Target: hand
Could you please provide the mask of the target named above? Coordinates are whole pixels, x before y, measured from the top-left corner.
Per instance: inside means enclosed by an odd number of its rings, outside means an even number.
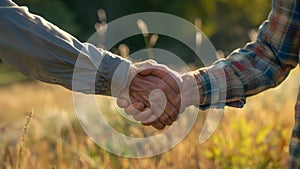
[[[199,105],[204,100],[199,100],[204,97],[201,96],[203,96],[201,84],[199,79],[197,79],[197,77],[194,72],[188,72],[190,73],[183,74],[182,77],[181,96],[179,94],[178,98],[182,97],[180,98],[182,99],[181,102],[180,113],[183,112],[186,107],[193,105]],[[151,125],[156,128],[158,129],[162,129],[164,128],[160,128],[161,124],[160,121],[155,121],[151,123],[144,123],[144,125]],[[151,113],[151,110],[147,109],[145,111],[141,112],[134,112],[139,115],[147,114]],[[129,107],[127,111],[127,112],[129,115],[132,111],[134,104],[133,104],[131,108]],[[201,94],[201,95],[199,94],[200,92]],[[162,125],[164,125],[163,122]],[[135,103],[138,104],[140,103]]]
[[[202,86],[200,81],[195,74],[195,72],[189,72],[187,73],[182,75],[182,81],[183,79],[182,88],[182,106],[187,107],[193,105],[200,105],[202,101],[203,100],[199,100],[203,98],[202,96],[203,96]]]
[[[123,91],[118,99],[118,105],[123,108],[125,108],[126,113],[133,116],[137,120],[147,125],[151,125],[159,129],[163,129],[166,125],[170,125],[177,119],[178,115],[181,111],[181,99],[180,90],[182,81],[179,74],[162,65],[158,65],[153,61],[147,61],[135,65],[140,68],[138,69],[133,67],[130,72],[130,74],[133,78],[129,86],[129,92],[130,96],[126,98],[126,91]],[[154,89],[160,89],[162,92],[156,92],[158,91]],[[164,96],[166,92],[166,99]],[[131,103],[128,103],[130,99]]]

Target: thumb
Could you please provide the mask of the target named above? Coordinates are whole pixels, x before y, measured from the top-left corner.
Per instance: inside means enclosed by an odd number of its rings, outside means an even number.
[[[128,100],[126,99],[118,98],[117,101],[117,105],[121,108],[126,108],[130,105]]]
[[[129,93],[127,89],[128,88],[124,89],[120,92],[120,93],[117,99],[117,105],[121,108],[127,108],[130,104]]]

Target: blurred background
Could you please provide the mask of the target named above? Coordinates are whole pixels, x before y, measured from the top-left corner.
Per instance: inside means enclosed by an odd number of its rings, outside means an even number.
[[[198,136],[207,112],[199,111],[200,115],[195,126],[189,135],[177,146],[170,151],[161,155],[144,159],[130,159],[115,156],[105,151],[93,143],[82,130],[73,109],[71,92],[59,86],[44,84],[25,77],[0,61],[0,168],[124,168],[128,169],[135,168],[285,168],[288,152],[288,144],[293,124],[293,109],[299,84],[295,79],[300,75],[296,71],[292,72],[289,78],[279,87],[248,99],[245,108],[241,109],[226,108],[224,118],[214,135],[204,144],[198,144]],[[208,37],[216,48],[222,55],[226,56],[236,48],[243,47],[246,43],[255,39],[256,31],[261,23],[266,19],[271,8],[271,0],[184,0],[84,0],[15,0],[16,4],[28,6],[31,13],[38,14],[74,36],[84,43],[94,33],[98,23],[109,22],[126,15],[141,12],[162,12],[176,15],[196,24]],[[154,46],[172,51],[193,67],[198,68],[202,66],[191,51],[187,51],[180,42],[160,35]],[[126,133],[139,135],[146,132],[159,133],[153,129],[148,127],[143,128],[139,131],[135,129],[133,125],[129,126],[121,117],[114,117],[113,121],[118,129]],[[145,48],[144,36],[136,36],[126,39],[115,46],[114,52],[120,54],[118,45],[125,44],[129,48],[131,53]],[[115,111],[110,100],[102,101],[106,98],[101,98],[101,106],[106,106],[108,112]],[[107,16],[101,18],[104,10]],[[32,118],[30,112],[35,112]]]
[[[110,22],[125,15],[141,12],[162,12],[172,14],[187,20],[199,27],[205,35],[209,38],[216,49],[226,56],[235,49],[242,47],[253,38],[260,24],[266,19],[271,7],[271,0],[260,1],[256,0],[249,2],[245,0],[189,0],[185,1],[177,0],[129,0],[87,0],[83,1],[79,0],[15,0],[16,4],[28,6],[31,13],[38,14],[74,36],[84,43],[95,31],[96,24],[100,22]],[[172,38],[160,35],[155,45],[155,47],[167,50],[177,55],[187,63],[191,63],[198,67],[203,65],[196,55],[180,42]],[[145,38],[137,35],[126,39],[114,46],[117,50],[120,44],[126,44],[129,48],[131,53],[145,48]],[[105,11],[105,16],[101,21],[99,9]],[[3,71],[4,68],[0,67],[0,72]],[[113,47],[113,52],[118,53]],[[16,79],[19,80],[20,76],[16,76]]]

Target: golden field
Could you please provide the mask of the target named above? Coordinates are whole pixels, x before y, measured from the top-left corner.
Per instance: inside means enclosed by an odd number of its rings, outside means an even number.
[[[290,74],[285,82],[278,87],[247,99],[247,103],[243,109],[226,108],[224,116],[216,131],[210,139],[203,144],[198,143],[198,139],[206,112],[199,111],[197,122],[187,137],[179,144],[171,150],[163,154],[154,157],[141,159],[134,159],[119,157],[107,152],[95,144],[83,131],[77,119],[74,111],[71,92],[59,86],[35,82],[16,83],[0,87],[0,168],[11,169],[17,168],[22,169],[50,169],[54,168],[61,169],[96,169],[100,168],[135,169],[153,169],[157,168],[184,169],[195,169],[199,168],[203,169],[268,168],[285,168],[288,155],[288,144],[294,122],[294,114],[293,110],[299,87],[299,67]],[[30,120],[30,125],[26,125],[27,116],[33,109],[34,115]],[[132,125],[127,131],[139,134]],[[148,126],[142,129],[154,133],[157,132]],[[112,109],[109,104],[104,104],[107,110]],[[118,125],[121,129],[125,125],[121,121]],[[22,130],[26,126],[26,131]]]

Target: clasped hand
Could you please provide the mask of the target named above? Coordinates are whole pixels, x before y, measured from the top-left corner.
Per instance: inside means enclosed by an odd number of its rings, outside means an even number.
[[[192,73],[181,75],[164,65],[158,64],[152,60],[138,63],[131,66],[127,85],[121,92],[117,100],[118,106],[125,109],[126,113],[134,117],[134,119],[145,125],[151,125],[157,129],[162,129],[176,121],[180,113],[182,113],[186,107],[193,104],[198,104],[194,101],[198,99],[196,98],[190,97],[196,93],[192,90],[188,90],[188,88],[196,87],[195,80]]]

